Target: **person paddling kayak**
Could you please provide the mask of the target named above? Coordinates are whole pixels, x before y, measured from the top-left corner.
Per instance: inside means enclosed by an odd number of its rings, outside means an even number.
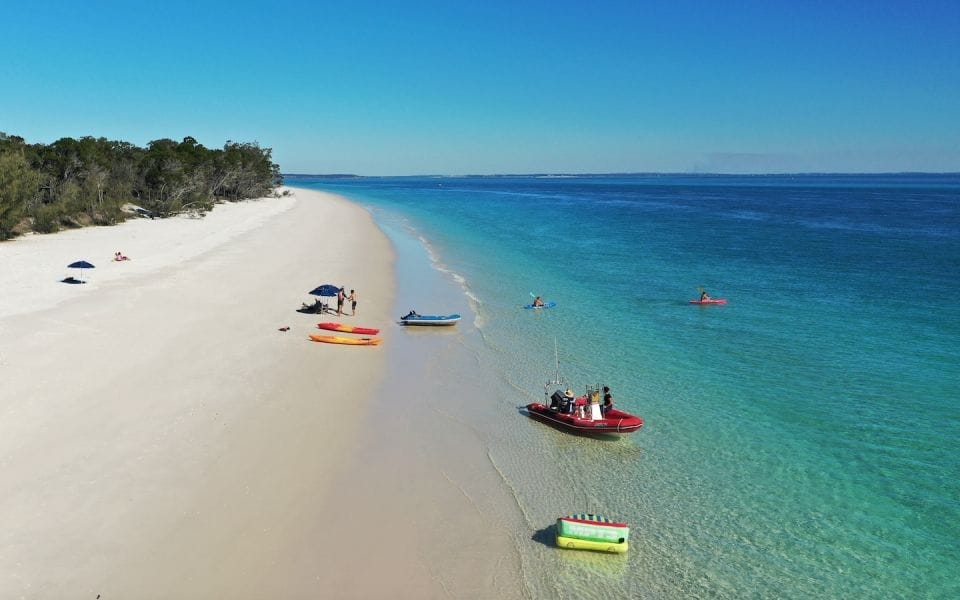
[[[544,306],[544,302],[541,298],[540,296],[536,296],[532,304],[533,307],[540,307]]]
[[[707,305],[726,304],[726,299],[720,298],[712,298],[704,288],[698,287],[700,294],[698,299],[695,299],[688,301],[692,304],[700,305],[704,306]]]

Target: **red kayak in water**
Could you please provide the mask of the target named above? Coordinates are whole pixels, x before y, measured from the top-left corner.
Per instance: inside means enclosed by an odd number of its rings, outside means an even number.
[[[690,300],[689,303],[694,304],[704,305],[715,304],[726,304],[727,300],[723,298],[708,298],[710,299],[696,300]]]

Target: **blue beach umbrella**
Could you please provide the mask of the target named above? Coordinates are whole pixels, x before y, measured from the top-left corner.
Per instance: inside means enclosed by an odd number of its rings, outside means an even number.
[[[317,287],[309,292],[310,295],[321,296],[336,296],[340,288],[341,287],[330,284],[325,284]]]
[[[68,265],[68,268],[76,268],[80,269],[80,281],[82,281],[82,273],[83,269],[92,269],[96,267],[87,261],[81,260],[72,263]]]

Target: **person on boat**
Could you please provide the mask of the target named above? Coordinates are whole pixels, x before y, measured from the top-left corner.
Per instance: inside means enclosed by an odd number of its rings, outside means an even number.
[[[564,395],[566,402],[565,406],[566,410],[569,414],[573,414],[575,407],[575,396],[573,392],[569,388],[565,390]]]
[[[605,416],[609,410],[613,408],[614,403],[612,395],[608,386],[604,386],[603,389],[604,394],[603,398],[603,402],[601,406],[601,413]]]
[[[561,404],[564,400],[563,393],[556,389],[550,396],[550,404],[549,408],[555,411],[559,411]]]
[[[420,315],[413,310],[410,310],[408,314],[401,318],[405,319],[413,317],[419,317]]]
[[[701,289],[700,299],[700,303],[711,299],[706,290],[705,289]]]
[[[540,307],[544,306],[544,302],[541,298],[540,296],[536,296],[532,304],[533,307]]]
[[[573,400],[574,408],[574,412],[578,418],[586,418],[588,413],[588,400],[587,396],[583,396]]]

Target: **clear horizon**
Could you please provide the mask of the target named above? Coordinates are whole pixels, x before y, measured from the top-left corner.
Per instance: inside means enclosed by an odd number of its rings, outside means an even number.
[[[693,2],[515,3],[418,2],[395,6],[363,1],[344,4],[289,2],[274,6],[249,1],[192,3],[176,0],[158,5],[52,1],[8,6],[0,48],[8,58],[0,69],[0,130],[38,144],[87,135],[146,145],[150,140],[191,136],[207,147],[220,147],[227,141],[256,142],[271,149],[283,173],[383,176],[440,173],[450,176],[534,173],[843,174],[960,173],[960,3],[936,0],[918,5],[885,1],[859,6],[823,3],[745,2],[730,8]]]

